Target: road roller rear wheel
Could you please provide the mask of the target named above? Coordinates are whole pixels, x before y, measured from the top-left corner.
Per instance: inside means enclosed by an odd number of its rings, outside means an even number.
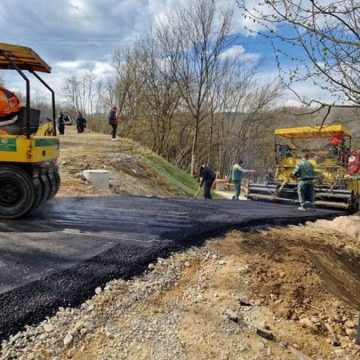
[[[56,184],[56,188],[55,195],[56,195],[60,188],[60,183],[61,183],[59,171],[58,167],[57,166],[54,170],[54,175]]]
[[[0,218],[7,219],[14,219],[24,215],[31,210],[36,199],[36,191],[31,177],[26,171],[18,167],[9,165],[2,165],[0,168]]]
[[[45,173],[44,173],[40,175],[40,180],[42,187],[43,196],[41,204],[42,204],[49,200],[51,193],[51,186],[49,178],[47,174]]]

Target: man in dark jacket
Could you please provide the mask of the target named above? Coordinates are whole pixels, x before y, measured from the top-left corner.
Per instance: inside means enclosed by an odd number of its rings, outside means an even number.
[[[199,177],[201,178],[201,182],[200,186],[201,188],[204,184],[204,198],[207,199],[212,199],[211,194],[211,190],[214,180],[215,182],[216,175],[214,171],[209,167],[206,165],[201,165],[199,173]]]
[[[65,122],[64,115],[61,111],[57,121],[59,133],[60,135],[64,135],[65,129]]]
[[[116,112],[117,112],[117,108],[114,106],[110,111],[108,119],[109,123],[112,127],[112,133],[111,131],[113,141],[117,140],[116,136],[117,134],[118,120]]]
[[[81,112],[78,112],[78,115],[76,120],[77,128],[78,133],[83,133],[85,128],[86,128],[86,124],[87,122],[85,118],[83,117]]]

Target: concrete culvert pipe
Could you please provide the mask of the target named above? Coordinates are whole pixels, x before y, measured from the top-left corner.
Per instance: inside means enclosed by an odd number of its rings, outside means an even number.
[[[92,184],[98,188],[104,190],[109,190],[109,171],[105,170],[85,170],[81,173],[85,178],[87,180]]]

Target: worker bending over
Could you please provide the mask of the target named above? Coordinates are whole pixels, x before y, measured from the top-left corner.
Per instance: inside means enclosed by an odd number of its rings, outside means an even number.
[[[300,206],[298,209],[304,211],[308,209],[314,210],[314,185],[313,181],[315,177],[315,171],[313,166],[308,160],[310,156],[309,154],[304,154],[302,160],[298,162],[292,174],[292,176],[298,179],[298,195]]]
[[[201,178],[201,182],[200,187],[204,186],[204,198],[207,199],[212,199],[211,193],[211,189],[214,182],[216,178],[216,174],[215,173],[211,168],[204,164],[205,165],[201,165],[199,173],[199,177]]]
[[[252,173],[256,172],[253,170],[249,170],[242,168],[243,160],[239,160],[236,164],[233,165],[231,173],[231,180],[233,181],[235,188],[235,194],[232,199],[235,200],[239,200],[241,189],[241,183],[246,173]]]

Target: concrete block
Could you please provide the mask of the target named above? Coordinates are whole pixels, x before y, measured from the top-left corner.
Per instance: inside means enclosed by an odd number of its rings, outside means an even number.
[[[98,188],[104,190],[109,190],[109,171],[105,170],[83,170],[82,174],[89,182]]]

